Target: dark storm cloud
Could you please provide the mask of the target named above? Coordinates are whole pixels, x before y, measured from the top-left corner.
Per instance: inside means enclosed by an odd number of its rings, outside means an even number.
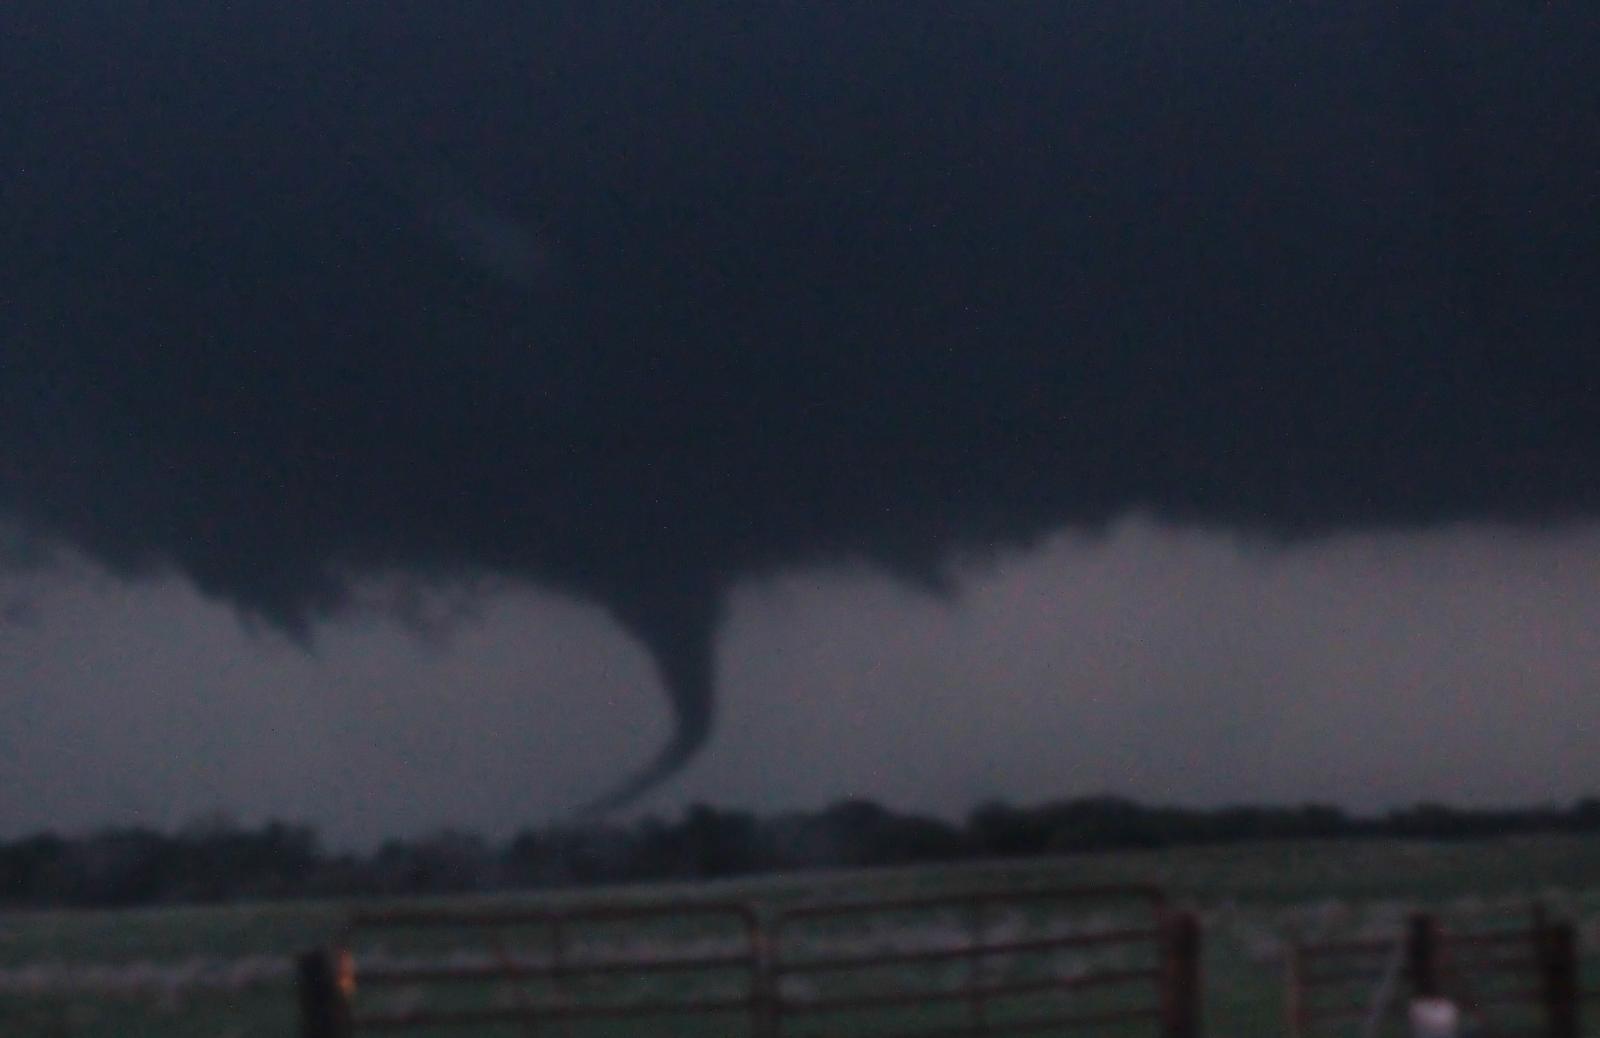
[[[942,3],[712,5],[409,3],[312,9],[263,4],[85,2],[0,10],[5,236],[0,247],[0,512],[36,536],[72,545],[124,575],[175,570],[207,592],[298,632],[348,602],[350,581],[375,572],[448,580],[494,573],[601,603],[654,653],[677,713],[678,735],[624,796],[673,770],[703,742],[713,715],[712,641],[729,588],[742,577],[815,562],[861,561],[935,585],[951,552],[1023,543],[1069,524],[1097,525],[1127,511],[1287,534],[1460,519],[1550,520],[1597,511],[1600,233],[1600,19],[1588,5],[1504,2],[977,5]]]

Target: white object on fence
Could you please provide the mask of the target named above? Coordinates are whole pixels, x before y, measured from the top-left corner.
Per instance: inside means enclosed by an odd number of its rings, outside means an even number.
[[[1460,1028],[1460,1013],[1455,1003],[1446,998],[1419,998],[1412,1001],[1410,1007],[1410,1020],[1413,1038],[1456,1038]]]

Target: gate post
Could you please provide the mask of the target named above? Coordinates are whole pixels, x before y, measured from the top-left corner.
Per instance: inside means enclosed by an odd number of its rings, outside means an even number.
[[[1302,1038],[1307,1029],[1306,998],[1303,982],[1304,966],[1301,945],[1296,941],[1287,947],[1285,958],[1286,990],[1286,1021],[1289,1038]]]
[[[1162,978],[1162,1038],[1200,1038],[1202,1030],[1201,961],[1201,931],[1198,918],[1190,911],[1170,914],[1165,923]]]
[[[303,1038],[349,1038],[353,1034],[350,999],[353,978],[349,953],[345,948],[325,947],[306,952],[297,960],[297,980],[301,1013]]]
[[[1410,915],[1406,951],[1412,998],[1436,998],[1441,996],[1440,943],[1439,925],[1435,916],[1425,912],[1417,912]]]
[[[752,932],[754,947],[754,961],[751,979],[752,987],[752,1035],[756,1038],[777,1038],[780,1027],[780,1003],[779,980],[775,959],[775,946],[769,930],[770,917],[764,917],[757,920]]]
[[[1571,923],[1543,923],[1535,930],[1540,974],[1540,989],[1545,1011],[1547,1038],[1580,1038],[1576,937]]]

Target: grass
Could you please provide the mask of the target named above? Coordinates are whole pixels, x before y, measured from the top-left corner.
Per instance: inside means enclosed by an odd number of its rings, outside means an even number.
[[[1532,899],[1579,923],[1588,950],[1600,949],[1600,838],[1550,837],[1454,844],[1361,841],[1269,844],[1084,855],[1048,861],[786,876],[716,884],[617,889],[525,897],[438,899],[424,904],[480,908],[514,905],[644,902],[670,897],[749,900],[766,913],[818,901],[1068,884],[1151,883],[1166,887],[1180,904],[1200,912],[1204,925],[1208,1033],[1217,1036],[1282,1034],[1282,952],[1288,940],[1394,935],[1409,909],[1428,906],[1461,928],[1524,920]],[[284,1036],[296,1032],[295,1000],[287,962],[294,953],[327,940],[356,906],[352,903],[285,903],[208,908],[8,913],[0,917],[0,1034],[20,1036]],[[688,940],[703,948],[729,938],[705,928],[674,931],[657,925],[632,929],[599,928],[571,939],[600,946],[682,948]],[[366,950],[394,956],[439,954],[464,947],[452,934],[369,935]],[[897,929],[883,926],[828,937],[861,947],[883,946]],[[952,1017],[953,1010],[911,1010],[893,1022],[896,1029]],[[703,1020],[651,1026],[650,1033],[714,1034]],[[636,1024],[574,1029],[578,1037],[639,1033]],[[659,978],[640,982],[628,994],[673,992]],[[1035,961],[1015,965],[1018,976],[1062,966]],[[991,1012],[1002,1015],[1032,1007],[998,1005]],[[737,987],[739,977],[723,977],[706,983]],[[1043,919],[1018,919],[1016,927],[1045,926]],[[1590,966],[1587,987],[1600,989],[1600,978]],[[400,989],[387,994],[401,1001],[416,997]],[[883,1023],[854,1020],[866,1033]],[[883,986],[915,980],[904,972]],[[871,991],[878,980],[849,982]],[[731,1017],[727,1034],[743,1033]]]

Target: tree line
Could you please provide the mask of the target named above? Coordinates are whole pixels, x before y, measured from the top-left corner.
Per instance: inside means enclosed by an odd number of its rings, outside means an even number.
[[[915,864],[1266,840],[1354,838],[1477,839],[1539,833],[1600,833],[1600,799],[1588,798],[1566,807],[1470,809],[1425,803],[1373,816],[1355,816],[1328,805],[1192,807],[1148,806],[1120,798],[1096,797],[1020,807],[991,802],[958,823],[890,810],[867,800],[847,800],[816,811],[771,815],[694,805],[673,822],[651,817],[629,824],[528,829],[499,844],[460,830],[387,841],[368,853],[328,851],[312,826],[273,821],[251,828],[218,816],[166,833],[144,828],[112,829],[77,837],[43,833],[0,844],[0,903],[10,907],[123,906],[285,898],[425,895],[729,877],[775,871]]]

